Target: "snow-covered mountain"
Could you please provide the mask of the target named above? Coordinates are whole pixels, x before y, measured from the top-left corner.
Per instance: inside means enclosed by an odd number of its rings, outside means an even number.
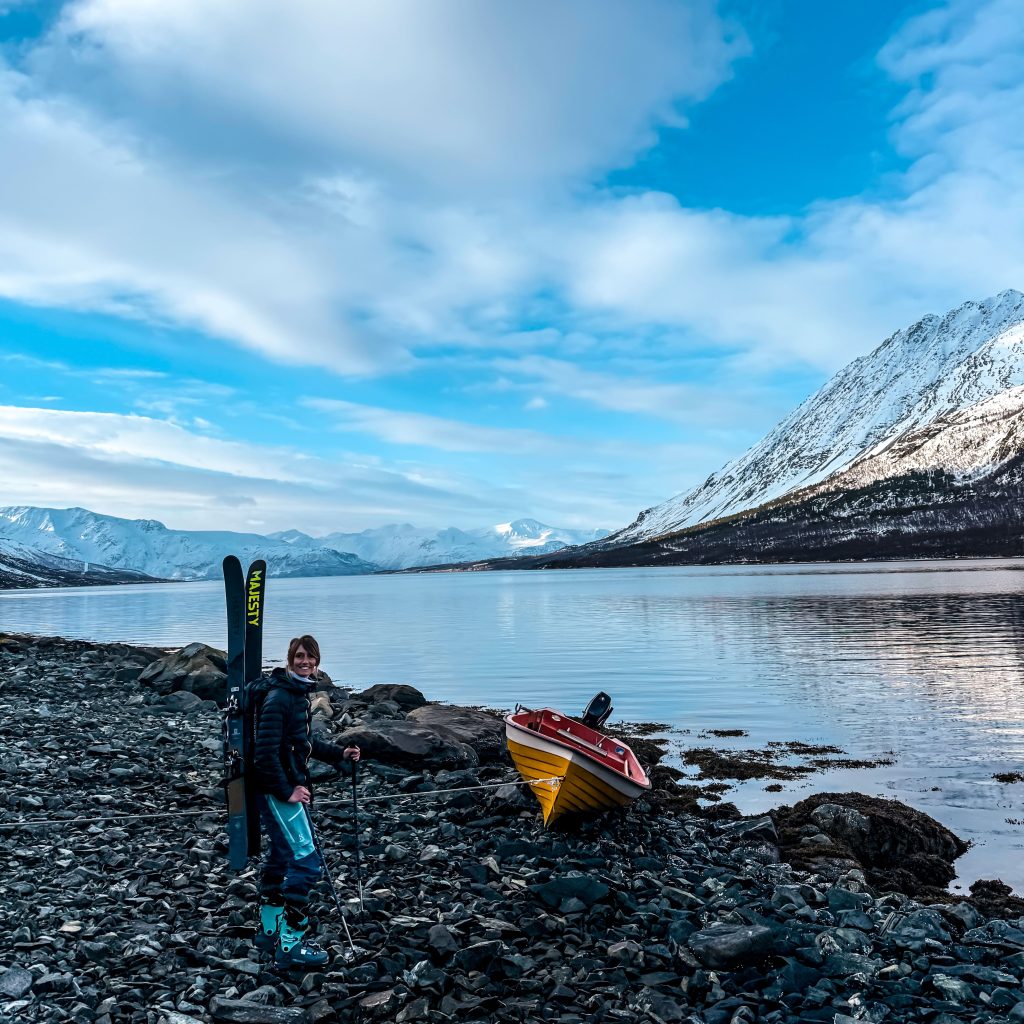
[[[141,573],[108,568],[38,551],[17,543],[0,539],[0,589],[20,589],[59,586],[97,585],[132,582],[152,582],[152,578]]]
[[[244,562],[263,557],[276,577],[364,574],[377,569],[354,555],[325,546],[301,548],[258,535],[219,531],[175,531],[154,520],[129,520],[98,514],[81,508],[55,509],[18,506],[0,508],[0,543],[17,544],[40,555],[55,556],[95,566],[132,571],[154,577],[179,580],[215,578],[220,575],[223,556],[235,552]]]
[[[99,514],[82,508],[58,509],[15,506],[0,509],[0,553],[9,552],[11,559],[8,575],[13,580],[17,571],[31,574],[35,565],[44,579],[46,566],[74,575],[114,573],[117,580],[139,574],[162,579],[188,580],[220,577],[222,557],[235,552],[244,562],[265,557],[271,573],[282,578],[366,574],[382,568],[394,569],[518,554],[547,553],[604,536],[604,532],[562,531],[527,518],[474,531],[418,529],[408,525],[387,526],[354,534],[338,533],[319,539],[293,529],[268,536],[224,531],[175,531],[154,520],[130,520]]]
[[[741,513],[780,499],[801,500],[824,491],[841,491],[924,471],[940,471],[961,482],[987,474],[1024,450],[1024,293],[1009,289],[986,301],[968,302],[941,317],[931,315],[892,335],[870,354],[854,360],[745,453],[691,491],[644,512],[630,526],[606,539],[612,545],[632,544]]]
[[[337,549],[351,552],[386,569],[397,569],[480,560],[484,559],[549,553],[569,546],[587,543],[603,537],[607,531],[578,531],[554,528],[532,519],[518,519],[510,522],[468,531],[455,528],[436,530],[415,527],[409,524],[395,524],[354,533],[333,533],[319,541],[297,531],[274,534],[274,538],[298,547],[326,544]]]

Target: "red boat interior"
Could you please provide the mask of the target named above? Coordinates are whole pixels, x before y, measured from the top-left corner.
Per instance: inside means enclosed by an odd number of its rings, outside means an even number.
[[[556,742],[573,748],[639,784],[646,785],[648,781],[646,774],[636,757],[628,746],[552,709],[523,710],[511,716],[511,721]]]

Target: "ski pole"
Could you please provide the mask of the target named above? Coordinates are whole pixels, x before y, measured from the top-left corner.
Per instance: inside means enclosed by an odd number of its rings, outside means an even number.
[[[315,850],[318,856],[339,916],[342,922],[353,957],[359,956],[351,935],[340,899],[337,893],[335,885],[323,851],[319,830],[314,819],[311,807],[304,804],[310,827]]]
[[[352,773],[352,795],[353,817],[353,828],[355,843],[356,876],[361,920],[364,912],[361,872],[360,840],[358,816],[357,788],[356,783],[358,761],[351,761]]]

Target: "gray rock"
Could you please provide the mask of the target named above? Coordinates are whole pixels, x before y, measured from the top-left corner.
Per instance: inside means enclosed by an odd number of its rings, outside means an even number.
[[[834,913],[850,910],[863,910],[871,904],[871,898],[867,893],[853,892],[843,888],[833,887],[828,890],[827,897],[829,909]]]
[[[933,987],[941,994],[943,998],[953,1002],[964,1004],[971,1002],[974,998],[974,993],[970,985],[965,982],[942,973],[935,973],[930,976],[929,980]]]
[[[720,831],[723,836],[748,842],[761,841],[767,842],[777,845],[779,841],[778,834],[774,822],[770,816],[765,816],[749,819],[744,819],[724,825]]]
[[[407,720],[368,723],[348,729],[336,735],[333,742],[340,745],[358,745],[367,759],[385,763],[420,768],[460,768],[477,766],[480,760],[474,750],[442,727],[428,726]]]
[[[942,973],[955,978],[963,979],[983,985],[1004,986],[1020,986],[1020,978],[1007,972],[977,964],[966,964],[962,965],[943,966]]]
[[[685,1009],[675,1000],[670,997],[650,989],[645,989],[637,999],[637,1008],[649,1015],[653,1015],[653,1019],[663,1021],[667,1024],[675,1024],[684,1020],[686,1013]]]
[[[785,885],[775,886],[771,899],[772,905],[780,909],[788,905],[792,906],[798,909],[808,906],[798,886]]]
[[[641,956],[642,948],[640,944],[633,940],[623,940],[608,947],[607,954],[610,959],[629,964],[634,962]]]
[[[180,690],[163,695],[154,705],[173,711],[188,713],[198,711],[206,702],[196,694],[188,690]]]
[[[364,691],[352,694],[352,699],[368,704],[374,703],[378,701],[392,701],[407,713],[426,704],[426,698],[417,688],[406,684],[374,684]]]
[[[232,999],[219,996],[214,996],[210,1003],[210,1011],[215,1020],[233,1022],[233,1024],[313,1024],[311,1016],[305,1008],[295,1007],[280,1007],[268,1006],[241,999]]]
[[[922,908],[902,918],[888,933],[888,939],[898,944],[904,944],[931,939],[938,941],[949,942],[950,936],[942,916],[937,910]]]
[[[383,720],[401,720],[406,718],[406,712],[395,702],[388,700],[381,700],[360,709],[359,716],[363,722],[371,722]]]
[[[773,934],[770,928],[758,925],[715,924],[692,934],[687,941],[688,946],[699,961],[706,966],[713,968],[724,968],[741,961],[759,958],[770,952],[773,945]]]
[[[438,958],[445,959],[453,955],[459,948],[454,936],[444,924],[439,923],[429,929],[427,941],[430,949]]]
[[[984,919],[980,913],[969,903],[956,903],[944,908],[947,913],[963,922],[966,929],[972,929],[977,927],[982,923]]]
[[[607,898],[610,887],[589,875],[570,874],[560,876],[545,883],[529,887],[548,907],[557,908],[568,898],[575,897],[588,907]]]
[[[35,977],[30,972],[20,967],[15,966],[7,969],[0,976],[0,995],[13,1000],[20,999],[30,991]]]
[[[410,1022],[429,1019],[430,1015],[429,1003],[426,997],[420,997],[413,1000],[400,1010],[395,1019],[397,1024],[407,1024]]]
[[[827,803],[819,806],[810,815],[811,819],[827,836],[840,839],[859,838],[865,836],[870,830],[870,820],[855,809],[836,804]]]
[[[441,995],[449,976],[442,970],[435,966],[428,960],[418,961],[410,970],[403,972],[402,981],[412,990],[432,990]]]
[[[830,977],[846,978],[855,975],[863,975],[869,978],[877,974],[883,964],[882,960],[851,952],[833,953],[827,957],[822,966],[823,972]]]
[[[162,696],[183,690],[193,693],[203,700],[213,700],[222,706],[226,699],[226,670],[225,653],[201,643],[194,643],[151,663],[139,674],[138,683]]]
[[[1009,922],[1001,920],[993,920],[980,927],[966,932],[963,937],[963,941],[970,943],[976,942],[989,943],[1015,949],[1024,949],[1024,930],[1013,925]]]
[[[525,810],[533,811],[536,807],[536,803],[529,786],[511,784],[488,791],[486,801],[489,808],[499,813],[510,814]]]
[[[481,763],[504,762],[506,758],[505,728],[503,720],[496,715],[478,710],[436,704],[419,707],[409,713],[408,720],[434,728],[442,728],[475,750]]]
[[[454,966],[465,972],[480,971],[485,970],[495,958],[508,954],[509,950],[502,940],[491,940],[473,944],[458,951],[453,960]]]
[[[393,1012],[399,1001],[394,989],[390,988],[380,992],[373,993],[360,1000],[359,1005],[367,1013],[375,1017],[386,1017]]]

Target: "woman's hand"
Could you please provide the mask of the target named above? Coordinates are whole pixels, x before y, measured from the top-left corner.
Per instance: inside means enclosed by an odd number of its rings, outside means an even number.
[[[311,796],[310,792],[306,787],[300,786],[296,786],[288,800],[291,803],[298,803],[309,804],[311,800]]]
[[[361,757],[360,747],[356,746],[345,747],[343,754],[343,759],[350,759],[353,761],[359,761]]]

